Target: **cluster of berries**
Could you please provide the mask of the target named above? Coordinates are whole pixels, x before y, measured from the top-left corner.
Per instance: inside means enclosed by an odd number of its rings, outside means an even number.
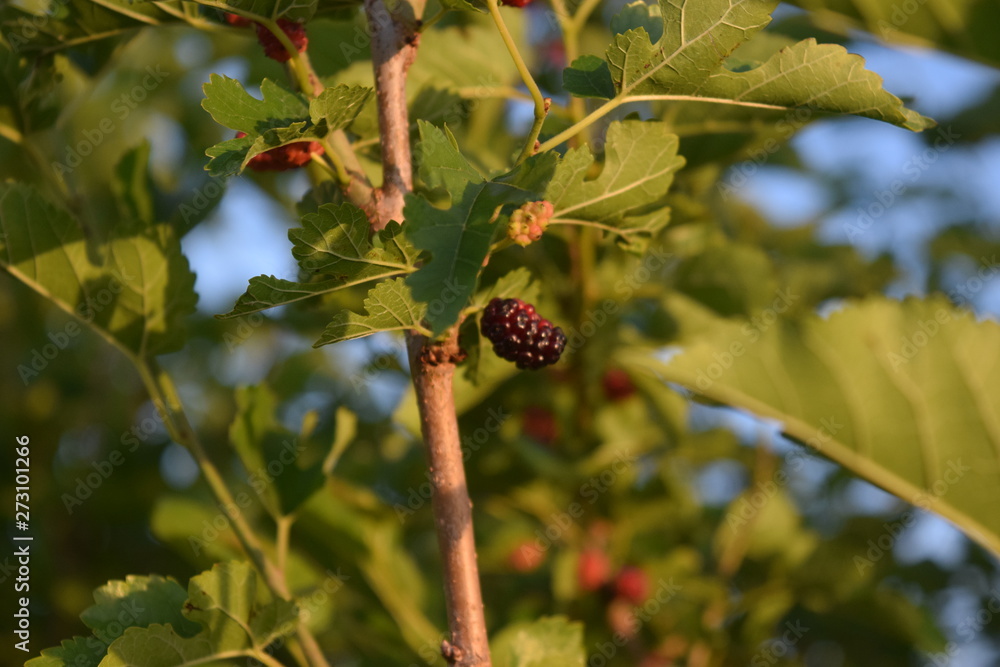
[[[515,243],[524,247],[535,241],[539,240],[546,229],[554,211],[553,206],[550,202],[543,200],[542,201],[530,202],[513,212],[510,218],[507,230],[509,238]]]
[[[285,62],[289,60],[291,55],[281,42],[269,29],[258,23],[254,23],[258,40],[264,49],[265,54],[270,58],[279,62]],[[288,37],[296,48],[299,53],[303,52],[309,43],[305,27],[302,23],[291,21],[280,17],[276,23]],[[224,18],[228,24],[237,27],[249,27],[253,22],[246,18],[232,13],[227,13]]]
[[[481,333],[493,343],[493,351],[502,358],[514,362],[519,369],[537,369],[558,362],[566,343],[566,337],[562,330],[537,314],[533,305],[516,298],[506,299],[495,298],[489,303],[484,311],[481,323]]]

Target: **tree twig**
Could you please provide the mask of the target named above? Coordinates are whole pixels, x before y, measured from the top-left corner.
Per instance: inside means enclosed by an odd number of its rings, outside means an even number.
[[[383,176],[382,186],[376,191],[376,216],[372,221],[373,229],[380,230],[392,220],[403,222],[404,195],[412,189],[412,171],[408,115],[405,84],[407,72],[415,57],[419,38],[416,17],[402,17],[391,14],[383,0],[365,0],[364,5],[372,36],[371,48],[373,61],[380,133]],[[409,7],[404,2],[400,7]]]

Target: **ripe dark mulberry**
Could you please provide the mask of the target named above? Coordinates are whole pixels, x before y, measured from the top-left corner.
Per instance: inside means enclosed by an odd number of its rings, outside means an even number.
[[[481,333],[492,342],[494,352],[503,359],[514,362],[519,369],[537,369],[557,362],[566,344],[566,337],[560,327],[554,327],[552,323],[537,314],[533,305],[516,298],[508,299],[495,298],[486,306],[481,323]]]
[[[247,165],[251,169],[258,171],[283,171],[300,167],[310,162],[312,154],[323,154],[324,150],[319,142],[308,142],[302,141],[274,148],[251,158]],[[241,138],[247,135],[243,132],[238,132],[235,138]]]
[[[256,24],[256,31],[259,43],[263,46],[266,56],[279,62],[285,62],[289,60],[291,55],[273,33],[261,24]],[[281,18],[276,22],[293,43],[299,53],[305,50],[308,44],[308,39],[305,26],[300,23]]]

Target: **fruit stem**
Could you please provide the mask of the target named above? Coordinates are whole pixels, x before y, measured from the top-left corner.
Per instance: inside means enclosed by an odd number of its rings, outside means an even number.
[[[526,138],[525,143],[515,163],[519,164],[536,152],[536,146],[540,132],[548,111],[548,105],[524,60],[505,23],[499,9],[498,0],[487,0],[487,5],[492,18],[508,50],[523,81],[527,87],[534,103],[534,122]]]

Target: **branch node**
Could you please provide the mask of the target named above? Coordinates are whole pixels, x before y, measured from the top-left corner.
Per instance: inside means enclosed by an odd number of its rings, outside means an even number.
[[[453,664],[462,660],[464,656],[464,653],[460,647],[452,644],[447,640],[443,640],[441,646],[441,654],[447,662]]]

